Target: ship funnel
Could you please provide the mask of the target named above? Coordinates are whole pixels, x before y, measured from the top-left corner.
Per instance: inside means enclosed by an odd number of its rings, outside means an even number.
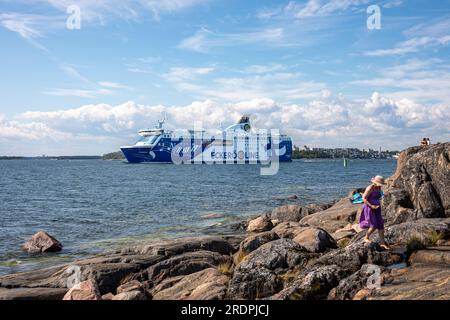
[[[240,119],[237,124],[232,125],[225,129],[225,131],[240,131],[242,130],[246,132],[250,132],[251,128],[250,123],[250,116],[246,115],[245,115],[240,118]]]

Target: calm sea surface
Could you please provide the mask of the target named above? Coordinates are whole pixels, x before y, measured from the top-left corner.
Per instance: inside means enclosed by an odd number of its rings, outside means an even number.
[[[223,226],[246,217],[283,204],[302,204],[331,201],[347,194],[350,189],[367,185],[370,178],[377,174],[388,177],[395,171],[396,160],[351,160],[348,167],[344,169],[342,160],[301,160],[290,163],[281,163],[279,173],[274,176],[260,176],[258,165],[183,165],[161,164],[131,164],[113,161],[89,160],[70,161],[30,160],[12,161],[0,161],[0,274],[29,270],[63,263],[107,249],[134,243],[143,239],[156,239],[191,235],[224,233]],[[64,248],[61,253],[30,256],[20,251],[20,245],[38,230],[45,230],[63,243]],[[295,201],[287,201],[286,196],[297,194],[299,199]],[[217,218],[204,217],[213,214]]]

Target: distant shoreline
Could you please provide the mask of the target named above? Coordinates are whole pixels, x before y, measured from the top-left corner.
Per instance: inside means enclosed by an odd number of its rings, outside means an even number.
[[[101,160],[103,156],[58,156],[38,157],[31,157],[11,156],[0,156],[0,160]]]
[[[12,156],[5,157],[0,157],[0,161],[17,160],[27,161],[36,160],[46,161],[53,160],[92,160],[115,161],[125,161],[125,159],[110,158],[106,158],[102,156],[71,156],[49,157],[16,157]],[[325,160],[323,159],[332,160],[342,160],[342,158],[320,157],[302,157],[300,158],[294,158],[291,160]],[[364,157],[350,158],[348,159],[352,160],[369,160],[373,159],[388,160],[388,159],[395,160],[395,158],[391,157],[384,157],[380,158],[374,157],[373,158],[369,157],[363,158]]]

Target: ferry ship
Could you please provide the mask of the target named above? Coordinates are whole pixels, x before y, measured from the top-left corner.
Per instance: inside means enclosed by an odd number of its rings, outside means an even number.
[[[256,132],[251,128],[249,116],[244,116],[235,124],[230,126],[224,130],[218,130],[213,132],[204,130],[185,130],[180,133],[162,128],[166,120],[159,120],[155,128],[140,130],[138,134],[142,137],[134,145],[121,147],[121,150],[129,163],[141,163],[145,162],[156,163],[230,163],[258,163],[267,164],[276,159],[280,162],[287,162],[292,161],[292,140],[288,135],[276,134],[262,130]]]

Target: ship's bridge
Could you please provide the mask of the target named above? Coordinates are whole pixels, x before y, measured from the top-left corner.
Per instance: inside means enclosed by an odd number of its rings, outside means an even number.
[[[156,144],[159,140],[164,131],[163,129],[158,128],[156,129],[147,129],[141,130],[140,129],[139,134],[142,138],[134,145],[139,146],[152,146]]]

